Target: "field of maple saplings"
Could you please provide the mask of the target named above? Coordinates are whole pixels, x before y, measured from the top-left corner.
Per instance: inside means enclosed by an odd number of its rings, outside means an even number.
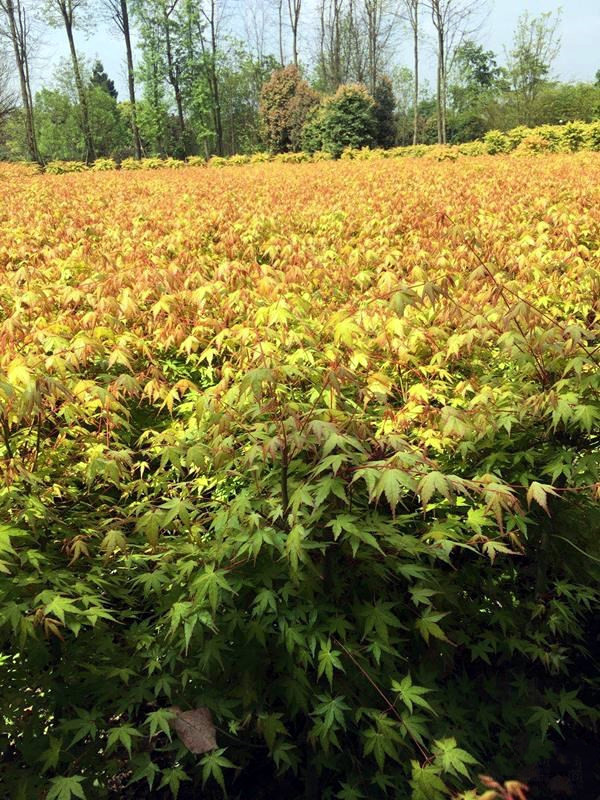
[[[235,170],[200,169],[36,175],[21,167],[0,166],[0,776],[2,797],[53,800],[109,798],[367,798],[524,800],[527,783],[532,797],[587,796],[597,784],[598,662],[600,339],[600,155],[581,153],[436,162],[411,159],[251,165]]]

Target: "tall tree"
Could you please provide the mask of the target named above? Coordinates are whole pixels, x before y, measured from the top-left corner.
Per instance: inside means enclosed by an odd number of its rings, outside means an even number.
[[[481,14],[485,11],[486,3],[479,0],[424,0],[431,13],[431,18],[436,37],[437,75],[437,113],[438,143],[443,144],[447,143],[447,107],[448,77],[456,50],[465,38],[473,33],[478,27]]]
[[[367,83],[370,91],[373,95],[384,67],[396,20],[396,16],[391,13],[391,7],[388,0],[363,0],[364,37],[366,38],[367,56]]]
[[[420,64],[419,51],[419,37],[420,29],[419,22],[420,0],[402,0],[401,16],[408,22],[412,34],[413,54],[413,145],[417,144],[418,138],[419,110],[418,112],[420,87],[419,82],[420,78],[419,73]]]
[[[346,66],[343,57],[343,39],[345,0],[321,0],[319,7],[320,37],[319,44],[319,59],[318,70],[322,88],[326,91],[335,91],[344,81]]]
[[[96,60],[93,66],[89,84],[104,91],[115,100],[119,97],[114,82],[105,71],[102,62],[98,60]]]
[[[179,4],[179,0],[161,0],[162,13],[165,39],[165,50],[167,62],[168,74],[168,78],[174,92],[178,120],[182,139],[185,134],[185,121],[181,85],[181,68],[175,52],[173,38],[175,13]]]
[[[130,14],[128,0],[100,0],[121,34],[125,45],[126,55],[129,100],[131,108],[131,125],[135,158],[139,160],[142,155],[142,146],[138,121],[137,104],[135,86],[135,76],[130,21]]]
[[[386,76],[382,76],[378,81],[373,94],[373,98],[375,102],[375,107],[374,111],[376,123],[376,133],[375,142],[379,147],[388,148],[393,147],[396,142],[396,100],[393,89],[392,81]]]
[[[292,46],[293,62],[296,67],[298,66],[298,37],[300,17],[302,4],[302,0],[287,0],[289,21],[292,35]]]
[[[6,67],[3,54],[0,52],[0,126],[14,110],[16,105],[16,98],[11,85],[9,77],[9,73]]]
[[[5,34],[10,40],[14,54],[19,80],[24,119],[27,150],[30,158],[37,163],[41,162],[37,141],[33,108],[30,74],[31,28],[29,16],[23,0],[0,0],[0,11],[4,13],[5,24],[0,27],[0,32]]]
[[[74,38],[74,29],[76,18],[89,10],[88,0],[46,0],[46,7],[50,24],[58,28],[62,21],[68,40],[73,72],[76,86],[80,109],[82,130],[84,139],[85,153],[85,161],[90,164],[95,158],[95,148],[90,123],[89,107],[87,93],[82,77],[81,69]]]
[[[281,68],[284,68],[285,64],[284,44],[283,29],[283,4],[284,0],[277,0],[278,24],[278,31],[279,53]]]
[[[518,21],[511,50],[508,55],[508,69],[520,122],[529,125],[535,123],[535,102],[540,90],[549,78],[552,65],[560,50],[561,43],[560,32],[561,15],[559,10],[555,15],[550,12],[533,17],[527,12],[521,15]]]
[[[139,106],[139,119],[140,135],[143,142],[147,142],[153,153],[163,153],[172,151],[169,133],[169,114],[165,94],[167,81],[162,24],[146,5],[142,5],[137,0],[132,7],[135,13],[139,27],[141,56],[139,72],[143,88],[143,98]]]

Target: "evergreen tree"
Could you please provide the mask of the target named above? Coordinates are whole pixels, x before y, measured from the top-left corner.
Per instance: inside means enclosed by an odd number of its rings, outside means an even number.
[[[377,82],[374,95],[375,107],[374,111],[376,123],[376,135],[375,140],[377,145],[384,148],[389,148],[394,146],[396,142],[396,100],[391,81],[386,75]]]
[[[92,70],[90,85],[92,88],[97,87],[105,91],[115,100],[117,99],[118,95],[114,82],[107,74],[104,70],[103,63],[97,59]]]

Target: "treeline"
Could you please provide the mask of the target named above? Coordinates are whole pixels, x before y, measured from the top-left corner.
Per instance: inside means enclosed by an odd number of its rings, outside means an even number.
[[[236,4],[228,0],[0,0],[0,37],[4,45],[0,58],[0,157],[39,161],[130,157],[251,154],[266,147],[275,152],[324,149],[335,154],[348,147],[468,142],[490,130],[597,119],[600,113],[600,72],[595,82],[572,84],[552,80],[552,66],[560,50],[560,14],[522,15],[503,59],[476,41],[486,12],[479,0],[320,0],[315,9],[300,0],[255,0]],[[120,38],[127,77],[127,98],[122,100],[100,62],[89,64],[79,51],[82,36],[108,21]],[[40,91],[32,91],[33,57],[48,26],[62,29],[70,55]],[[433,46],[437,63],[435,87],[422,80],[421,59]]]

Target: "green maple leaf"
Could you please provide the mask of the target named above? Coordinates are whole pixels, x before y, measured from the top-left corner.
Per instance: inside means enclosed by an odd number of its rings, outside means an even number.
[[[51,779],[51,785],[46,800],[71,800],[72,797],[82,800],[86,800],[86,796],[81,785],[85,778],[78,776],[72,776],[70,777],[59,777]]]
[[[466,777],[470,777],[469,771],[467,765],[474,765],[478,763],[476,759],[466,751],[458,747],[455,738],[449,738],[441,740],[435,740],[433,750],[436,757],[436,761],[440,764],[444,772],[456,775],[460,774]]]

